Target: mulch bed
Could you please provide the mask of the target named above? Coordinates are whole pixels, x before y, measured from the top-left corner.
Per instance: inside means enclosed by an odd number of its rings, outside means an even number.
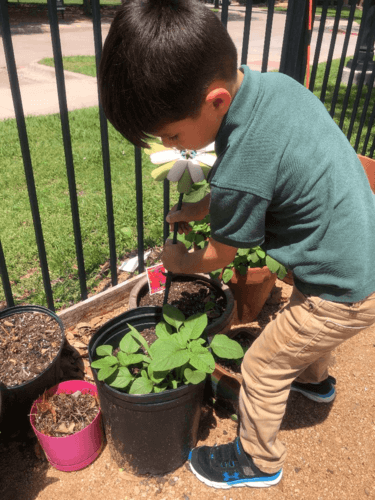
[[[60,326],[54,318],[46,314],[37,312],[24,312],[11,315],[0,320],[0,379],[2,383],[9,387],[16,386],[33,379],[47,368],[56,356],[61,346],[62,336]]]
[[[203,281],[198,279],[193,281],[182,280],[180,281],[172,281],[168,297],[168,304],[175,306],[187,317],[191,316],[198,313],[204,313],[206,305],[210,302],[214,305],[207,313],[209,324],[222,315],[225,310],[225,297],[213,287]],[[163,306],[164,296],[164,292],[158,293],[151,295],[147,292],[140,300],[139,306]]]
[[[93,421],[99,412],[99,404],[98,399],[89,393],[84,393],[77,391],[71,394],[64,393],[54,394],[51,397],[44,394],[41,402],[36,404],[37,410],[34,427],[39,431],[48,436],[57,437],[63,437],[81,431]]]

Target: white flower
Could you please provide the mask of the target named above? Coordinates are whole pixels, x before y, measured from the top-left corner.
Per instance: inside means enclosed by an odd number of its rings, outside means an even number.
[[[150,157],[152,163],[162,166],[155,169],[152,173],[152,177],[156,180],[160,181],[166,178],[173,182],[178,182],[178,191],[181,193],[189,193],[193,184],[201,181],[205,179],[216,160],[216,155],[206,153],[209,151],[214,151],[214,142],[206,147],[196,151],[192,150],[165,149],[160,145],[152,145],[152,150],[158,149],[158,152],[151,152]]]

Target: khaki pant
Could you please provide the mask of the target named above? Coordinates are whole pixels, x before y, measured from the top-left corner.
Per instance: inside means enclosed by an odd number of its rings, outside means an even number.
[[[344,341],[352,337],[375,322],[375,293],[363,301],[353,304],[337,303],[310,296],[305,296],[294,287],[290,302],[264,330],[245,355],[242,366],[243,382],[240,393],[240,437],[245,451],[251,455],[255,463],[263,472],[270,473],[278,471],[282,466],[285,459],[286,451],[282,443],[276,438],[284,415],[291,384],[295,379],[303,383],[318,383],[327,378],[331,352]]]

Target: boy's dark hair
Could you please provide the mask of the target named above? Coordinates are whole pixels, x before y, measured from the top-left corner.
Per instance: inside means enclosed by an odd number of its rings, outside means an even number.
[[[201,2],[196,0],[123,0],[123,4],[114,19],[105,42],[99,72],[99,85],[102,105],[107,118],[119,132],[135,145],[146,148],[148,136],[164,125],[198,115],[208,87],[216,79],[231,81],[235,79],[237,68],[237,52],[234,44],[218,17]]]

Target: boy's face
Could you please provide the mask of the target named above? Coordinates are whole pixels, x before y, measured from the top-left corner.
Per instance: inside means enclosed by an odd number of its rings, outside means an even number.
[[[200,115],[194,118],[187,118],[180,121],[174,122],[164,126],[152,134],[161,138],[164,146],[170,148],[176,148],[180,150],[188,149],[195,150],[201,149],[213,142],[214,142],[225,114],[229,106],[230,100],[229,92],[225,91],[229,97],[228,105],[224,105],[221,97],[217,98],[216,95],[210,99],[209,96],[202,105]]]

